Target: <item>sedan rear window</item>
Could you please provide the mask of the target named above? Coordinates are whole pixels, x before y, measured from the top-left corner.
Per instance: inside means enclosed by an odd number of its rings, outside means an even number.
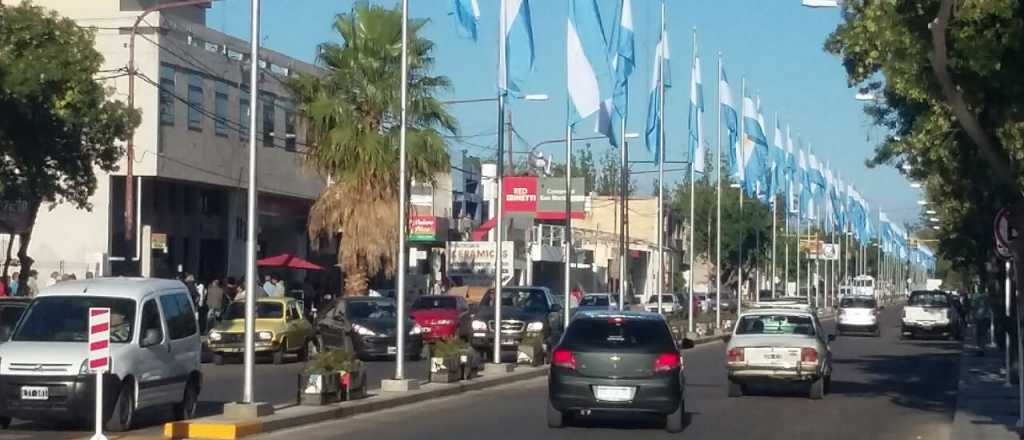
[[[663,304],[664,303],[672,303],[675,296],[671,295],[661,295]],[[649,298],[648,304],[654,304],[658,303],[658,299],[657,295],[654,295]]]
[[[413,310],[449,309],[453,310],[457,309],[457,306],[455,297],[419,297],[413,304],[411,308]]]
[[[744,315],[740,320],[736,333],[740,335],[751,334],[780,335],[807,335],[811,336],[815,335],[815,331],[813,321],[810,316],[796,315],[768,314]]]
[[[947,307],[949,304],[945,293],[937,292],[914,292],[909,299],[909,305],[913,306],[936,307]]]
[[[604,351],[641,352],[660,353],[674,351],[675,345],[671,334],[666,324],[662,321],[651,319],[632,319],[597,317],[599,318],[582,318],[572,321],[562,342],[562,348],[574,351]]]
[[[863,298],[853,297],[851,298],[844,298],[841,300],[840,307],[843,308],[876,308],[876,301],[872,298]]]
[[[580,304],[582,306],[609,306],[609,297],[604,295],[588,295],[583,298]]]

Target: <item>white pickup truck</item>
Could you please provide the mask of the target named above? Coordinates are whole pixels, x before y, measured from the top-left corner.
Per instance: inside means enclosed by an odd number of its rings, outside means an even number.
[[[908,303],[903,308],[901,339],[912,338],[920,336],[936,336],[947,337],[951,339],[959,339],[961,335],[961,318],[949,295],[944,292],[936,290],[932,291],[915,291],[911,293]]]

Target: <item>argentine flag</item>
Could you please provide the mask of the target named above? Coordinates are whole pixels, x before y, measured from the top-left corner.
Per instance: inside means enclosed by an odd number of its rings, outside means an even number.
[[[611,62],[611,70],[614,75],[614,89],[611,98],[606,99],[602,103],[597,123],[596,132],[606,136],[613,147],[618,147],[620,143],[622,122],[628,115],[628,81],[635,67],[634,33],[631,0],[621,0],[617,15],[616,25],[612,29],[612,33],[609,42],[609,58]]]
[[[573,125],[595,113],[600,109],[602,100],[602,85],[608,82],[607,44],[598,8],[595,0],[571,0],[567,24],[567,44],[566,49],[567,71],[567,83],[569,102],[569,125]]]
[[[797,157],[791,133],[791,128],[787,125],[786,134],[786,150],[785,179],[787,203],[789,213],[794,214],[799,213],[798,169]]]
[[[503,92],[510,92],[514,97],[522,96],[521,87],[533,69],[534,57],[534,44],[529,0],[501,0],[502,4],[499,23],[503,42],[499,47],[499,89]]]
[[[667,91],[671,86],[670,55],[667,31],[662,34],[656,47],[648,110],[647,121],[645,133],[648,150],[653,154],[655,164],[660,161],[659,142],[661,131],[661,99],[663,99],[659,92],[659,85],[662,79],[659,74],[664,73],[664,87]]]
[[[473,41],[477,41],[478,33],[478,27],[480,16],[480,12],[478,0],[453,0],[453,12],[458,26],[459,34],[465,37],[471,38]]]
[[[772,203],[776,203],[774,195],[782,192],[782,188],[785,175],[785,169],[786,155],[785,153],[782,132],[777,117],[772,147],[770,148],[771,166],[769,192],[772,196]]]
[[[738,116],[724,67],[720,65],[720,70],[719,95],[721,116],[727,133],[728,145],[727,157],[730,162],[729,174],[737,178],[741,176],[741,168],[738,156],[739,124]]]
[[[689,151],[692,171],[696,173],[705,173],[705,168],[706,146],[704,140],[704,130],[702,125],[704,110],[704,102],[701,75],[700,59],[695,53],[691,75],[691,81],[689,111],[689,142],[690,146]]]
[[[811,206],[812,191],[810,187],[810,181],[809,177],[807,156],[803,150],[799,148],[798,153],[798,167],[795,173],[799,183],[798,195],[799,205],[799,215],[803,218],[810,218],[809,214]]]
[[[767,145],[766,137],[759,120],[759,112],[754,100],[748,96],[743,96],[743,110],[744,134],[741,151],[740,181],[746,194],[752,197],[758,196],[759,188],[763,185],[764,151]]]

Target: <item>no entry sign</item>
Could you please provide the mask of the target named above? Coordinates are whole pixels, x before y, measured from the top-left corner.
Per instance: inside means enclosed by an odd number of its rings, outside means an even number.
[[[96,373],[108,372],[110,364],[110,308],[89,308],[89,370]]]

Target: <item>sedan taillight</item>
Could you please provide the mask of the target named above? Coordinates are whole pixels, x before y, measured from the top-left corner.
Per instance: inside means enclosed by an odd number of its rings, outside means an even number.
[[[681,359],[678,353],[667,353],[659,356],[656,360],[654,366],[654,373],[665,372],[669,372],[682,367]]]
[[[728,362],[744,362],[744,349],[740,347],[732,348],[732,349],[728,350],[727,354]]]
[[[555,367],[565,368],[576,371],[577,365],[575,357],[571,351],[563,349],[557,349],[552,353],[551,365]]]
[[[809,363],[818,361],[818,352],[813,348],[803,348],[801,351],[801,362],[805,362]]]

